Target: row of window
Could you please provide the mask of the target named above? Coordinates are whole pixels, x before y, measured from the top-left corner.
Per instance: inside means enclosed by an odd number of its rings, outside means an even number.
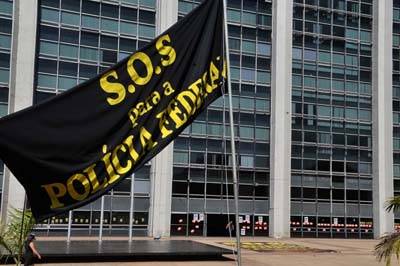
[[[135,36],[144,34],[144,36],[151,37],[155,35],[155,27],[153,26],[155,22],[154,13],[147,11],[140,11],[149,13],[152,15],[141,15],[146,17],[140,20],[152,25],[141,24],[135,23],[115,20],[105,19],[100,19],[96,17],[84,16],[80,17],[79,15],[62,12],[60,15],[57,11],[42,9],[42,22],[53,22],[57,24],[60,23],[63,25],[76,26],[78,27],[81,26],[84,28],[92,29],[110,32],[114,33],[118,32],[122,34]],[[146,31],[150,32],[146,34]]]
[[[357,143],[357,138],[352,135],[348,137],[344,134],[339,134],[332,129],[333,134],[328,131],[328,133],[322,132],[308,131],[304,131],[292,130],[292,141],[297,142],[306,142],[323,144],[342,145],[348,145],[355,146],[355,144],[360,144],[358,146],[371,148],[372,143],[371,142],[371,136],[358,136],[359,140]],[[350,132],[354,134],[358,132]],[[308,143],[307,146],[311,144]],[[324,149],[327,147],[323,147]]]
[[[346,216],[348,217],[332,216],[326,216],[322,215],[318,216],[304,215],[302,216],[291,216],[290,229],[291,237],[307,237],[330,238],[360,238],[373,239],[373,218]]]
[[[295,0],[294,3],[297,4],[302,4],[320,7],[330,9],[350,12],[355,13],[361,13],[365,14],[372,15],[372,6],[373,0],[356,0],[352,1],[346,0]]]
[[[372,98],[367,96],[359,95],[361,96],[354,95],[358,90],[358,86],[363,87],[362,90],[365,91],[370,89],[370,85],[365,83],[361,84],[355,82],[347,81],[342,85],[345,85],[346,94],[340,94],[337,92],[331,94],[324,91],[317,91],[302,90],[294,89],[292,93],[292,98],[293,102],[311,103],[326,104],[331,104],[341,106],[357,107],[358,106],[362,108],[371,108],[372,104]],[[339,84],[335,81],[332,81],[334,85]]]
[[[293,63],[293,67],[294,71],[298,69],[295,64],[301,61],[305,61],[318,62],[318,67],[323,65],[327,66],[334,65],[344,65],[352,67],[358,67],[358,66],[367,68],[371,68],[371,57],[367,56],[358,56],[350,54],[345,54],[347,55],[336,53],[332,53],[324,51],[318,51],[318,55],[316,50],[293,48],[292,51]]]
[[[372,112],[371,110],[351,108],[347,108],[335,106],[319,105],[306,104],[298,103],[292,103],[293,108],[292,111],[295,114],[303,114],[309,116],[314,116],[323,117],[323,116],[342,119],[361,120],[367,121],[371,121],[372,117]]]
[[[101,14],[100,13],[100,7],[104,15],[114,16],[116,15],[112,14],[115,8],[115,1],[106,0],[101,3],[95,1],[79,0],[41,0],[41,5],[44,6],[63,9],[73,11],[79,12],[81,10],[85,13],[97,15]],[[119,0],[120,4],[125,4],[145,6],[146,7],[155,8],[156,0]]]
[[[176,165],[173,169],[173,180],[176,181],[178,180],[183,181],[193,181],[204,182],[205,178],[209,182],[216,182],[218,183],[223,182],[227,182],[232,183],[232,173],[231,169],[224,169],[212,168],[208,167],[207,169],[201,168],[196,168],[176,167]],[[242,169],[238,171],[238,179],[239,183],[244,184],[269,184],[269,173],[264,171],[252,171]],[[222,168],[222,165],[216,167]]]
[[[293,46],[302,48],[302,47],[314,49],[331,51],[338,52],[346,52],[352,54],[358,54],[362,55],[371,56],[372,46],[370,43],[360,43],[352,41],[348,41],[344,39],[331,38],[324,36],[317,36],[305,34],[294,32],[293,35]]]
[[[329,176],[331,175],[302,175],[292,174],[291,179],[291,187],[313,187],[324,188],[343,189],[345,188],[349,190],[358,190],[360,189],[365,190],[372,190],[372,179],[368,178],[361,178],[345,176],[335,175]]]
[[[368,175],[372,174],[372,163],[362,162],[355,162],[333,161],[327,160],[305,159],[291,159],[291,167],[292,171],[300,170],[305,171],[310,171],[333,172],[338,173],[357,174]]]
[[[230,141],[225,141],[213,139],[209,139],[191,138],[185,138],[182,136],[174,140],[174,149],[179,150],[201,151],[218,152],[224,152],[224,150],[230,153]],[[249,142],[241,141],[235,144],[237,153],[240,154],[249,154],[268,155],[270,148],[267,143],[253,142]]]
[[[322,147],[312,146],[292,145],[292,157],[312,159],[318,158],[319,159],[327,159],[340,160],[353,161],[372,162],[372,152],[367,150],[352,149],[348,148],[347,149],[339,148]]]
[[[219,184],[207,182],[208,183],[186,182],[181,182],[173,181],[172,192],[173,196],[177,196],[181,197],[183,195],[190,195],[191,198],[195,195],[202,198],[207,197],[216,197],[233,196],[233,185],[231,184],[226,185],[221,183]],[[269,196],[269,187],[261,185],[245,185],[239,184],[239,197],[248,197],[256,199],[261,199],[265,198]]]

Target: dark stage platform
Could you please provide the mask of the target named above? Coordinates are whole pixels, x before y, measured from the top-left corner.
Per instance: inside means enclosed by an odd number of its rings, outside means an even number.
[[[223,254],[232,254],[232,250],[212,246],[188,240],[135,240],[131,242],[127,241],[105,240],[101,242],[97,241],[74,241],[69,242],[63,241],[35,241],[36,245],[42,256],[41,263],[52,262],[63,262],[116,261],[156,261],[165,260],[169,261],[184,260],[224,260]]]

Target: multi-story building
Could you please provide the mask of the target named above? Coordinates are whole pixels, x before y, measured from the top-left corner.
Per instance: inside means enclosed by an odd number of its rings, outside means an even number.
[[[400,1],[354,0],[227,0],[228,23],[235,139],[238,163],[239,206],[241,233],[248,236],[267,236],[372,238],[394,229],[394,216],[384,211],[384,201],[400,188]],[[0,0],[0,116],[10,113],[52,97],[102,72],[141,47],[198,5],[202,1],[188,0]],[[152,235],[215,236],[227,235],[226,224],[233,219],[234,209],[228,105],[228,98],[221,98],[214,103],[191,124],[178,138],[153,160],[102,198],[86,206],[42,222],[36,229],[45,235],[136,236]],[[24,191],[6,168],[2,175],[2,216],[4,220],[10,207],[23,207]]]

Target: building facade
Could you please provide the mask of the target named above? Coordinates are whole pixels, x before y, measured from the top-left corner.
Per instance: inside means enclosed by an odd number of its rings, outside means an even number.
[[[400,190],[400,1],[356,0],[227,0],[227,5],[235,142],[238,166],[239,206],[241,234],[248,236],[345,238],[375,238],[386,232],[392,231],[399,220],[384,211],[384,201]],[[197,6],[202,1],[190,0],[0,0],[0,116],[5,115],[50,98],[102,72],[144,45]],[[234,216],[232,160],[227,96],[217,100],[204,112],[170,145],[154,159],[103,197],[84,207],[41,222],[36,228],[40,234],[52,236],[221,236],[230,234],[225,226]],[[0,166],[2,173],[2,219],[6,218],[8,209],[12,207],[23,208],[25,192],[9,171]]]

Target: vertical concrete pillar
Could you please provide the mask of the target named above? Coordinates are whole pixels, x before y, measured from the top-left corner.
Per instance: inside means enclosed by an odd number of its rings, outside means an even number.
[[[385,202],[389,197],[393,196],[393,175],[392,118],[392,18],[393,6],[391,1],[374,1],[373,24],[373,39],[372,62],[373,71],[372,82],[372,86],[373,96],[372,100],[373,124],[373,209],[374,237],[378,238],[386,232],[392,232],[394,229],[394,218],[392,213],[387,213],[384,208]]]
[[[170,236],[171,213],[172,191],[173,159],[173,142],[160,153],[152,160],[151,171],[151,195],[149,215],[149,230],[148,234],[151,236]],[[160,34],[177,21],[178,15],[178,0],[157,0],[157,13],[156,18],[157,30],[157,34]]]
[[[275,238],[286,237],[290,237],[290,198],[291,146],[291,101],[292,45],[292,26],[293,0],[287,0],[285,1],[273,1],[272,43],[271,88],[271,144],[270,165],[271,169],[270,186],[270,202],[269,219],[270,227],[269,236]]]
[[[24,0],[14,0],[13,26],[11,60],[10,93],[9,113],[12,113],[32,105],[33,101],[34,71],[35,54],[37,30],[37,24],[38,0],[32,0],[28,1]],[[3,192],[1,206],[1,218],[4,222],[10,208],[15,208],[22,209],[24,204],[25,190],[7,168],[5,168],[3,184]]]

